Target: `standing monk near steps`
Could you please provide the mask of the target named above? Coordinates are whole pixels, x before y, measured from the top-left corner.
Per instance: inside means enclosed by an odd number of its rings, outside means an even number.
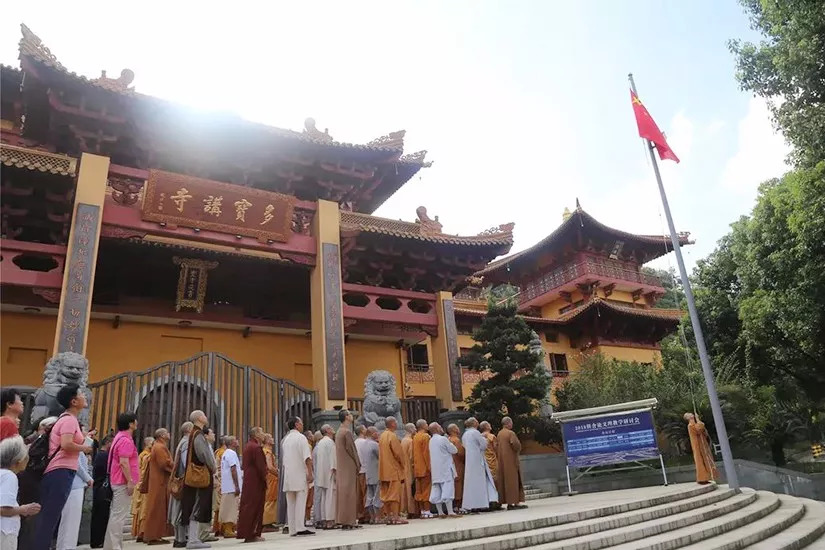
[[[244,475],[243,484],[241,488],[240,506],[239,510],[236,537],[247,542],[253,542],[262,541],[263,513],[265,500],[267,468],[266,461],[262,446],[264,439],[264,433],[261,427],[253,427],[250,431],[249,440],[243,451],[242,460],[242,468]]]
[[[401,443],[405,477],[402,495],[401,508],[401,512],[405,514],[408,519],[418,517],[418,507],[414,498],[413,485],[414,485],[413,456],[413,437],[416,432],[415,424],[407,423],[404,427],[406,433]]]
[[[386,429],[381,435],[379,441],[379,464],[380,498],[384,505],[384,510],[388,524],[407,524],[408,522],[400,518],[400,503],[402,495],[404,480],[403,453],[401,445],[395,432],[397,428],[397,420],[393,417],[386,417]]]
[[[464,481],[465,459],[465,450],[461,440],[459,427],[455,424],[450,424],[447,428],[448,439],[457,448],[457,453],[452,456],[456,472],[455,489],[455,496],[454,503],[456,509],[462,510],[462,502]]]
[[[337,469],[336,474],[336,514],[335,521],[345,530],[358,528],[358,477],[361,466],[351,429],[353,420],[353,416],[347,409],[339,411],[339,421],[342,423],[334,437]],[[363,499],[360,504],[363,508]]]
[[[507,510],[527,508],[520,503],[525,501],[525,496],[520,469],[519,454],[521,450],[521,443],[513,430],[513,420],[509,417],[503,417],[502,422],[502,428],[498,435],[499,475],[498,488],[499,502],[507,505]]]
[[[430,436],[427,432],[427,422],[420,418],[416,423],[417,432],[413,439],[413,464],[415,479],[415,500],[419,508],[421,518],[431,518],[429,497],[431,490],[431,470],[429,448]]]

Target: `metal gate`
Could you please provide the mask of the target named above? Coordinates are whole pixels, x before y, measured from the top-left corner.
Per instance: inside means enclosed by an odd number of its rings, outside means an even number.
[[[178,441],[181,423],[188,421],[191,412],[198,409],[204,411],[209,423],[218,436],[233,435],[245,442],[250,427],[260,426],[278,442],[286,432],[286,422],[290,416],[300,416],[309,427],[313,410],[317,405],[317,395],[314,391],[300,387],[290,381],[273,377],[254,367],[239,364],[216,352],[206,352],[183,361],[166,362],[142,372],[126,372],[90,385],[92,396],[90,425],[103,434],[116,427],[117,415],[128,410],[138,415],[137,439],[152,435],[157,428],[164,427],[170,431],[173,443]]]

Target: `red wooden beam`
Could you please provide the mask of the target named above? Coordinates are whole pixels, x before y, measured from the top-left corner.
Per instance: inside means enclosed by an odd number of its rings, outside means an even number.
[[[343,292],[354,292],[379,296],[388,296],[402,298],[414,299],[434,302],[437,298],[436,294],[422,292],[394,289],[365,285],[349,283],[343,283],[342,288]]]

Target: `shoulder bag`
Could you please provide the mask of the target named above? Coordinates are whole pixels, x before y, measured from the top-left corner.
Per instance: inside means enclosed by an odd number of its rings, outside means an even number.
[[[193,432],[190,440],[185,473],[184,478],[184,484],[189,487],[200,489],[209,487],[211,480],[211,474],[206,466],[197,464],[193,460],[195,438],[201,433],[200,430],[197,434]]]

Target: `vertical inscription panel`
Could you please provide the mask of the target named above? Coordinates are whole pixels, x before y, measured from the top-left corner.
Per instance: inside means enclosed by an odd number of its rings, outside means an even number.
[[[76,209],[71,241],[72,248],[70,256],[66,259],[65,296],[60,324],[58,343],[56,353],[69,351],[83,353],[93,281],[92,276],[96,255],[100,210],[100,206],[79,203]]]
[[[452,398],[455,401],[463,401],[461,367],[457,364],[458,354],[457,331],[455,319],[454,306],[453,300],[443,300],[443,317],[445,325],[445,330],[447,350],[447,358],[449,369],[450,383]]]
[[[341,303],[342,298],[340,257],[338,245],[333,243],[322,243],[324,311],[325,342],[327,378],[327,398],[333,400],[345,400],[343,325]]]

